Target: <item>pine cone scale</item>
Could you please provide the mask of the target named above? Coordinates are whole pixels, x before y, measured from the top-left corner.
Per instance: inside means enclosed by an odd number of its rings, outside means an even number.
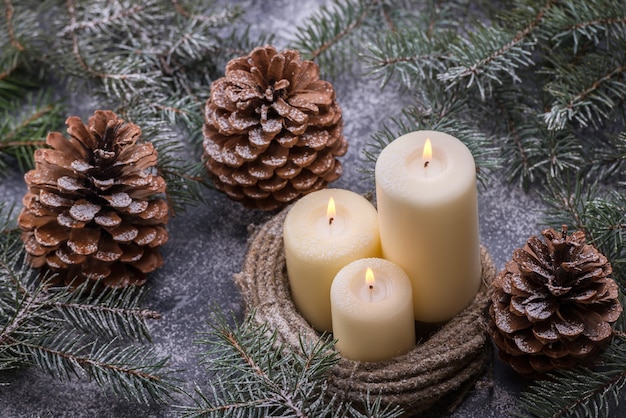
[[[72,251],[66,246],[62,246],[55,251],[55,254],[63,263],[68,264],[75,265],[83,263],[87,258],[83,255],[77,254]]]
[[[80,144],[87,149],[97,149],[97,144],[95,139],[92,134],[85,126],[80,118],[75,116],[71,116],[66,120],[67,130],[68,134],[76,140],[76,142]]]
[[[516,250],[513,255],[513,261],[517,263],[520,272],[526,275],[532,273],[542,278],[548,279],[554,276],[548,269],[551,267],[544,268],[543,263],[525,250]]]
[[[39,199],[41,203],[51,208],[72,207],[73,201],[69,198],[64,197],[58,194],[52,193],[46,190],[42,189],[39,194]]]
[[[535,325],[532,329],[534,335],[536,339],[540,341],[545,345],[547,345],[558,341],[559,335],[550,321],[544,321]]]
[[[272,169],[284,166],[290,158],[294,159],[293,152],[289,149],[276,144],[270,144],[270,145],[267,151],[260,155],[260,160],[262,164]]]
[[[525,316],[520,316],[514,315],[510,312],[504,309],[500,309],[496,311],[495,318],[495,323],[499,329],[509,333],[512,333],[516,331],[526,329],[533,325],[527,320]]]
[[[553,299],[544,299],[537,301],[530,301],[525,304],[525,311],[527,318],[535,322],[544,320],[549,318],[555,313],[559,306],[557,302]]]
[[[101,205],[95,204],[85,199],[81,199],[76,201],[68,211],[69,215],[77,221],[88,222],[92,220],[97,215],[101,208]]]
[[[522,352],[528,354],[534,354],[539,352],[543,349],[543,344],[530,333],[526,332],[527,333],[517,333],[514,338],[514,341],[518,349]]]
[[[280,119],[276,118],[266,119],[261,118],[261,129],[264,134],[263,137],[262,145],[265,146],[273,140],[276,135],[280,133],[283,127],[283,122],[282,118]],[[254,138],[250,138],[251,140]]]
[[[63,241],[69,239],[69,231],[65,228],[55,223],[50,222],[36,229],[35,228],[34,237],[39,244],[45,247],[53,247],[59,245]]]
[[[123,252],[119,245],[113,240],[105,236],[101,236],[98,245],[98,250],[94,253],[94,258],[104,262],[112,262],[118,260],[122,256]]]
[[[76,228],[71,230],[67,244],[75,254],[88,255],[95,253],[98,248],[98,242],[100,238],[100,229],[82,228]]]

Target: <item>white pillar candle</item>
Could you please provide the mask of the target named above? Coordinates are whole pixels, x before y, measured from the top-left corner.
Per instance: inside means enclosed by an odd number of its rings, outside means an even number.
[[[447,134],[434,131],[417,131],[402,136],[393,141],[381,153],[376,164],[375,173],[381,241],[383,257],[399,265],[408,275],[412,283],[414,308],[416,321],[437,322],[450,319],[470,303],[480,287],[481,273],[475,162],[470,151],[461,141]],[[428,155],[427,139],[430,139],[432,155]]]
[[[415,324],[413,310],[411,283],[405,272],[399,267],[391,262],[380,258],[366,258],[351,263],[339,271],[331,286],[331,301],[333,336],[337,341],[336,348],[344,357],[359,361],[381,361],[409,351],[415,344]]]
[[[304,196],[288,211],[283,228],[283,235],[287,270],[292,297],[296,307],[304,318],[315,328],[320,331],[332,331],[330,300],[330,289],[333,278],[342,267],[357,259],[368,257],[379,257],[381,252],[376,209],[367,199],[351,191],[339,189],[324,189]],[[332,198],[334,214],[329,204]]]

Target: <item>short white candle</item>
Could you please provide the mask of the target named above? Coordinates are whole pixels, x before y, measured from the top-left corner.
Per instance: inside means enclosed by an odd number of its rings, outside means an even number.
[[[377,161],[375,172],[381,241],[383,257],[401,266],[411,279],[416,320],[427,322],[436,322],[448,320],[459,312],[471,302],[480,286],[481,271],[475,163],[470,151],[461,141],[447,134],[434,131],[416,131],[395,139],[382,151]],[[426,144],[428,138],[431,143],[432,155],[428,155]]]
[[[415,344],[415,325],[413,310],[411,283],[405,272],[399,267],[387,260],[376,258],[368,258],[355,261],[340,270],[331,285],[331,303],[333,330],[333,337],[337,340],[336,347],[343,357],[359,361],[381,361],[409,351]]]
[[[330,289],[333,278],[342,267],[357,259],[368,257],[378,257],[381,253],[376,209],[367,199],[351,191],[339,189],[324,189],[307,195],[300,199],[289,211],[284,222],[283,229],[286,263],[292,298],[296,307],[304,318],[315,328],[320,331],[332,331],[330,300]],[[329,203],[332,199],[334,206],[334,213],[330,212]]]

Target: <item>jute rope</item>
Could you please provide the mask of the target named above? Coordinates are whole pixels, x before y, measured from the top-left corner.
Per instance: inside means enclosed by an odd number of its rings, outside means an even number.
[[[373,396],[380,395],[384,403],[398,405],[410,414],[426,410],[438,401],[474,381],[483,368],[486,360],[487,342],[484,311],[488,303],[491,284],[496,273],[493,263],[485,248],[481,248],[482,276],[483,286],[470,306],[440,327],[431,335],[416,345],[410,352],[383,362],[358,362],[343,358],[332,368],[328,379],[329,393],[356,404],[368,393]],[[240,289],[247,308],[255,310],[255,320],[262,324],[268,324],[269,328],[277,333],[279,342],[290,346],[295,350],[302,350],[300,337],[315,344],[322,337],[302,317],[296,309],[291,299],[283,249],[282,227],[288,208],[252,231],[242,271],[233,277]]]

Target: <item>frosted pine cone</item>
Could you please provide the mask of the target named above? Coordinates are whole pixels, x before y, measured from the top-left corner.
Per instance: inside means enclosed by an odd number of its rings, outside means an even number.
[[[168,205],[163,199],[156,197],[167,189],[164,179],[156,173],[157,153],[152,144],[141,140],[141,129],[136,125],[125,122],[110,111],[96,111],[85,126],[79,117],[69,117],[66,122],[69,139],[57,132],[49,133],[46,142],[51,148],[39,149],[35,152],[36,168],[25,174],[28,192],[23,199],[24,206],[18,220],[26,250],[33,266],[56,273],[54,281],[76,285],[86,281],[102,280],[103,284],[110,287],[121,287],[144,284],[147,274],[163,264],[158,248],[167,241],[168,235],[164,226],[168,220]]]
[[[301,61],[299,53],[293,50],[278,52],[270,46],[256,48],[247,56],[234,59],[227,64],[225,76],[211,83],[211,96],[205,105],[204,143],[206,166],[216,186],[230,197],[248,207],[271,210],[285,206],[301,196],[320,189],[341,176],[342,168],[336,157],[344,155],[348,145],[342,133],[342,114],[333,88],[330,82],[319,80],[319,67],[312,61]]]
[[[585,235],[581,230],[568,235],[565,225],[561,233],[550,228],[542,232],[545,242],[534,236],[529,239],[523,249],[515,250],[512,259],[494,281],[494,290],[490,307],[491,321],[489,331],[499,349],[500,357],[509,363],[519,373],[528,377],[541,377],[544,373],[557,368],[567,368],[593,359],[609,342],[612,336],[612,323],[617,320],[622,310],[618,297],[618,286],[610,276],[612,272],[609,262],[594,246],[585,243]]]

